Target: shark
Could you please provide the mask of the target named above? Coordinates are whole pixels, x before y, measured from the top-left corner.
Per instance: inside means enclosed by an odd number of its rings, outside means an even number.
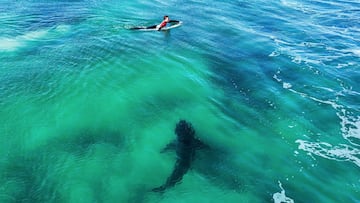
[[[176,160],[173,171],[167,179],[165,183],[160,186],[151,190],[157,192],[163,192],[167,189],[173,187],[182,180],[183,176],[188,172],[194,159],[196,150],[208,147],[200,141],[195,135],[195,131],[191,123],[184,120],[180,120],[176,125],[175,129],[176,139],[175,141],[167,145],[161,152],[165,152],[169,150],[175,149],[176,153]]]

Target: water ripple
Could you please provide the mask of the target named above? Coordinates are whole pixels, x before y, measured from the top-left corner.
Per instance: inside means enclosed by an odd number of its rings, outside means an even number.
[[[0,7],[0,112],[1,155],[1,177],[0,200],[51,202],[76,200],[77,197],[88,197],[88,202],[116,200],[122,202],[148,202],[173,201],[174,197],[191,201],[207,202],[216,200],[234,202],[267,202],[273,197],[274,201],[337,202],[351,202],[358,193],[357,175],[359,163],[360,128],[358,76],[359,52],[359,3],[354,0],[329,1],[321,0],[311,1],[283,0],[272,2],[262,0],[248,1],[206,1],[198,0],[142,1],[120,2],[115,0],[65,1],[48,2],[28,0],[10,2],[6,0]],[[158,153],[174,136],[174,125],[180,119],[186,119],[192,122],[199,138],[211,146],[210,152],[200,151],[192,168],[178,185],[168,190],[164,196],[148,192],[156,181],[161,182],[172,169],[175,154]],[[157,24],[166,13],[171,19],[183,20],[183,25],[168,32],[139,32],[127,29],[132,26]],[[330,168],[348,173],[334,173],[337,178],[326,188],[320,174],[328,172]],[[306,152],[292,156],[296,149]],[[330,192],[339,187],[345,192]],[[318,161],[316,167],[311,167],[314,160]],[[14,191],[4,191],[5,187]]]

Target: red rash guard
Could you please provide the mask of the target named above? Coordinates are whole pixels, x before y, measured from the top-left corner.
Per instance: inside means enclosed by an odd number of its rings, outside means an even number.
[[[167,24],[168,23],[164,20],[160,25],[160,28],[162,28],[166,26]]]

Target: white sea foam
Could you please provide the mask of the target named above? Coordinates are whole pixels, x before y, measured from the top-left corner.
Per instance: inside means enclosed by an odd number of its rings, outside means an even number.
[[[324,100],[316,98],[305,93],[300,92],[292,88],[292,85],[289,83],[281,81],[283,80],[279,76],[280,72],[277,72],[273,77],[277,82],[282,83],[282,87],[292,92],[301,96],[323,104],[330,105],[336,112],[336,114],[340,120],[339,126],[340,125],[343,138],[347,140],[350,143],[355,146],[360,146],[360,116],[355,116],[348,110],[343,106],[339,104],[335,101],[329,100]],[[359,93],[355,91],[345,89],[335,94],[340,95],[359,95]],[[335,91],[329,88],[322,87],[320,88],[328,91],[333,92]]]
[[[281,82],[282,80],[278,77],[279,76],[275,74],[274,76],[273,74],[273,78],[278,82]],[[279,73],[278,71],[277,73]]]
[[[335,67],[338,68],[342,68],[350,66],[353,66],[357,64],[356,62],[348,62],[346,63],[340,63]]]
[[[316,88],[330,92],[336,92],[332,89],[327,87],[316,86],[312,86],[315,88]]]
[[[16,40],[16,38],[13,39],[9,38],[0,38],[0,51],[13,51],[19,47],[22,46],[22,42],[20,40]]]
[[[303,97],[311,99],[317,102],[329,105],[333,107],[336,111],[336,115],[339,117],[342,134],[343,137],[352,144],[355,145],[360,146],[359,142],[354,142],[354,140],[360,141],[360,117],[358,116],[354,116],[347,110],[341,105],[338,104],[334,101],[322,100],[297,91],[293,89],[289,90],[300,95]]]
[[[338,104],[334,101],[321,100],[303,93],[298,92],[294,90],[291,90],[291,91],[300,95],[304,97],[309,98],[317,102],[330,105],[331,106],[336,110],[336,114],[339,118],[341,120],[340,123],[342,133],[343,137],[351,143],[355,145],[360,146],[360,144],[353,141],[354,139],[360,141],[360,117],[358,116],[352,116],[343,106]]]
[[[7,37],[0,38],[0,51],[15,51],[20,48],[25,47],[28,43],[34,41],[41,40],[54,36],[50,34],[56,34],[68,32],[70,30],[70,26],[68,25],[59,25],[53,29],[49,28],[50,29],[43,29],[26,33],[22,35],[19,35],[13,38]]]
[[[354,49],[356,48],[352,49],[347,49],[343,51],[351,53],[355,56],[358,57],[360,57],[360,49]]]
[[[349,161],[355,164],[360,167],[360,150],[349,145],[341,144],[337,146],[332,146],[331,144],[324,142],[313,142],[301,140],[295,142],[299,144],[298,148],[305,151],[318,156],[329,159],[340,161]],[[301,96],[315,101],[320,103],[329,105],[333,107],[336,111],[336,115],[340,118],[340,123],[342,135],[348,142],[355,146],[360,146],[359,142],[354,142],[354,140],[360,141],[360,116],[352,116],[343,106],[338,104],[334,101],[321,100],[303,93],[297,91],[291,88],[290,91],[300,95]]]
[[[33,31],[17,37],[18,38],[21,40],[26,40],[28,41],[37,40],[45,36],[48,32],[48,30],[39,30],[37,31]]]
[[[283,189],[282,185],[280,181],[278,183],[281,190],[280,192],[276,193],[273,194],[273,199],[275,203],[294,203],[294,200],[286,196],[284,188]]]
[[[284,89],[288,89],[292,88],[292,87],[291,83],[285,82],[283,82],[282,81],[276,74],[272,76],[274,77],[273,78],[278,82],[282,82],[282,88],[283,87]]]
[[[302,10],[303,6],[302,4],[296,1],[286,0],[282,0],[280,1],[281,3],[282,4],[287,7],[289,7],[293,9],[298,9]]]
[[[292,87],[293,86],[289,83],[284,82],[283,84],[283,88],[288,89]]]
[[[349,114],[345,109],[341,109],[341,111],[337,112],[337,116],[341,119],[340,125],[341,123],[341,129],[343,137],[349,141],[351,143],[355,145],[360,146],[359,142],[355,143],[354,140],[360,141],[360,118],[359,116],[355,116],[349,115]]]
[[[48,33],[48,30],[37,30],[39,31],[34,31],[26,33],[27,34],[17,36],[13,38],[0,38],[0,51],[13,51],[26,45],[26,43],[31,41],[38,40],[43,37]]]
[[[331,144],[324,142],[313,142],[302,140],[301,141],[300,139],[295,142],[299,144],[298,149],[302,150],[321,157],[333,160],[340,161],[348,161],[353,163],[360,167],[360,155],[360,150],[359,150],[348,145],[343,144],[336,146],[332,146]]]
[[[299,56],[292,57],[292,59],[293,57],[292,62],[299,64],[303,61],[302,57],[298,55]]]
[[[58,25],[55,29],[55,31],[60,32],[68,32],[70,29],[70,25],[66,25],[64,24],[62,25]]]
[[[269,53],[269,57],[276,57],[280,55],[281,54],[277,51],[273,51],[270,55]]]

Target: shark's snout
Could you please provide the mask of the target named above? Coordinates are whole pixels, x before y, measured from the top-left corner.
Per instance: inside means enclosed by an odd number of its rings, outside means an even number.
[[[178,137],[178,139],[185,140],[190,139],[195,136],[195,131],[191,124],[192,123],[189,123],[184,120],[180,120],[177,124],[175,130],[175,132]]]

